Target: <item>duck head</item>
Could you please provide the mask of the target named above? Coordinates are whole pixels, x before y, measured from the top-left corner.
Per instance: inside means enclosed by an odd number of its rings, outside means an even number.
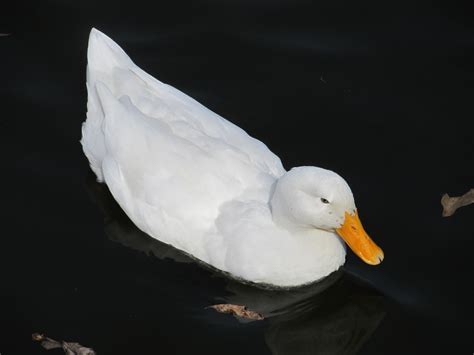
[[[307,166],[294,168],[283,175],[276,183],[271,202],[272,214],[276,224],[290,230],[297,228],[314,228],[337,233],[357,255],[365,262],[371,265],[380,264],[384,257],[383,251],[375,244],[365,231],[359,218],[352,193],[350,188],[344,179],[334,172],[320,168]]]

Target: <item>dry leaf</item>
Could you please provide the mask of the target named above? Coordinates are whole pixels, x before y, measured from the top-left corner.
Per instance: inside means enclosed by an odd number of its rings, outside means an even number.
[[[41,342],[41,346],[47,350],[59,348],[63,349],[66,355],[96,355],[95,350],[85,347],[78,343],[72,342],[57,341],[35,332],[32,336],[32,340],[36,341]]]
[[[217,304],[215,305],[210,306],[207,308],[212,308],[221,313],[225,313],[232,314],[239,317],[252,320],[263,320],[264,318],[261,314],[247,309],[246,306],[229,304]]]
[[[442,216],[447,217],[453,215],[458,208],[469,205],[469,204],[474,203],[474,189],[472,189],[460,197],[451,197],[447,194],[442,195],[441,203],[443,207],[443,211]]]

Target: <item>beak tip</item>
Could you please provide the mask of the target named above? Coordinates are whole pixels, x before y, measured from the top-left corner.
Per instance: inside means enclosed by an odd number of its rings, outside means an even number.
[[[384,258],[379,256],[377,261],[376,264],[377,265],[381,264],[383,260],[383,259]]]
[[[373,263],[373,265],[379,265],[384,259],[384,254],[381,250],[376,257]]]
[[[375,266],[381,264],[384,259],[384,255],[383,251],[379,251],[374,257],[370,258],[365,258],[361,256],[361,259],[366,263],[370,265]]]

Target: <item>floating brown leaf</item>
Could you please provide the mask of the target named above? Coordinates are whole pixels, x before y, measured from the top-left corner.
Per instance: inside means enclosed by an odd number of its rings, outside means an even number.
[[[66,355],[96,355],[95,350],[85,347],[78,343],[72,342],[57,341],[53,339],[47,337],[42,334],[34,333],[32,336],[32,340],[36,341],[41,342],[41,346],[47,350],[59,348],[63,349]]]
[[[447,194],[442,195],[441,203],[443,207],[443,211],[442,216],[447,217],[453,215],[458,208],[469,205],[469,204],[474,203],[474,189],[472,189],[460,197],[451,197]]]
[[[208,307],[212,308],[221,313],[225,313],[232,314],[235,316],[251,320],[263,320],[264,318],[260,313],[247,309],[246,306],[241,305],[227,304],[217,304]]]

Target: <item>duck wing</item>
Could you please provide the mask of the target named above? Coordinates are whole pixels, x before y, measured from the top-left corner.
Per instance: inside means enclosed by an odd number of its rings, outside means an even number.
[[[81,144],[92,168],[99,181],[104,181],[119,204],[138,227],[155,238],[188,252],[205,261],[209,261],[206,245],[209,235],[216,233],[216,223],[222,206],[231,201],[258,201],[264,204],[268,203],[273,182],[285,172],[280,159],[261,142],[251,137],[242,129],[208,109],[182,92],[157,80],[136,66],[118,45],[100,31],[92,29],[89,40],[87,77],[88,103],[87,119],[83,124]]]

